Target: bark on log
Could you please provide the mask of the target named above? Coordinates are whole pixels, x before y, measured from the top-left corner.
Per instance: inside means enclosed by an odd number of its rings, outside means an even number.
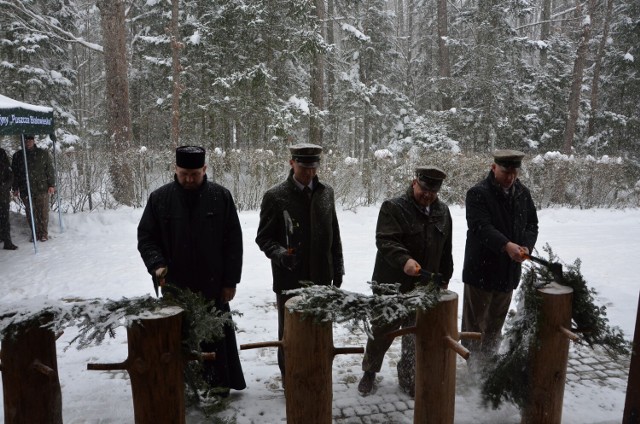
[[[418,310],[416,317],[416,362],[414,424],[431,423],[437,424],[454,423],[456,371],[456,353],[451,347],[447,337],[458,340],[457,321],[458,297],[456,293],[448,291],[443,294],[438,305],[428,311]]]
[[[127,328],[128,346],[128,357],[124,362],[117,364],[88,364],[88,369],[126,369],[130,376],[134,410],[134,419],[136,424],[149,424],[164,423],[185,424],[184,371],[185,359],[181,350],[183,310],[179,308],[170,307],[163,309],[153,316],[139,319]]]
[[[531,392],[527,403],[524,407],[522,413],[522,424],[560,424],[561,420],[569,347],[569,339],[560,328],[571,328],[572,300],[573,289],[553,283],[551,285],[538,289],[542,297],[541,308],[541,319],[538,339],[531,348],[531,367],[530,371],[531,379]]]
[[[285,356],[285,379],[286,415],[288,424],[332,424],[332,368],[334,353],[332,330],[332,323],[318,323],[313,319],[309,318],[303,319],[302,314],[290,311],[287,307],[298,301],[300,297],[295,297],[286,301],[284,333],[283,337]]]
[[[640,424],[640,298],[639,300],[635,330],[630,365],[624,412],[623,419],[623,424]]]
[[[40,323],[33,326],[18,329],[15,336],[6,336],[2,341],[2,374],[5,424],[23,424],[28,423],[51,424],[62,424],[62,400],[60,384],[57,369],[57,359],[55,342],[56,338],[53,331],[39,327]]]

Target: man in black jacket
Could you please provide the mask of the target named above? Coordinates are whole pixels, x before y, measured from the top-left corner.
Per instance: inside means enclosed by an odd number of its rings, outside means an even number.
[[[462,331],[479,332],[483,333],[482,342],[467,340],[462,342],[481,363],[483,359],[497,351],[501,338],[501,332],[511,300],[513,290],[518,286],[521,273],[522,252],[529,253],[534,247],[538,234],[538,220],[535,206],[528,188],[517,178],[524,153],[513,150],[499,150],[494,153],[494,162],[487,177],[469,190],[466,197],[466,217],[468,226],[463,271],[464,292],[462,326]]]
[[[9,213],[11,184],[13,180],[13,173],[10,165],[8,156],[4,149],[0,148],[0,240],[4,240],[4,250],[15,250],[19,247],[12,243],[10,232],[10,218]]]
[[[208,300],[215,300],[216,308],[223,312],[230,312],[229,302],[234,298],[241,277],[243,249],[241,228],[235,205],[231,193],[220,185],[207,181],[204,149],[196,146],[181,146],[176,149],[176,163],[174,181],[163,186],[151,193],[138,227],[138,249],[149,272],[162,287],[166,283],[202,294]],[[201,345],[203,350],[212,350],[217,354],[212,366],[205,362],[205,377],[210,386],[243,390],[246,386],[238,354],[234,328],[225,325],[225,338],[218,343]]]
[[[421,268],[440,277],[439,287],[446,287],[453,273],[452,244],[452,219],[447,205],[438,199],[438,192],[446,176],[445,172],[435,166],[423,166],[416,168],[416,173],[411,185],[403,195],[384,201],[380,210],[376,230],[376,239],[377,253],[372,280],[379,283],[390,284],[399,283],[401,293],[408,293],[425,278],[420,275]],[[374,338],[368,340],[362,366],[364,374],[358,386],[359,393],[365,395],[373,390],[376,373],[380,371],[384,357],[392,341],[385,337],[387,333],[399,328],[413,325],[416,319],[413,315],[403,322],[399,321],[371,322],[371,330]],[[413,396],[415,385],[415,336],[407,335],[402,338],[401,358],[397,365],[399,384],[404,391]]]
[[[282,293],[287,290],[302,288],[301,281],[308,281],[318,285],[333,285],[340,287],[343,280],[344,268],[340,232],[335,208],[334,193],[331,187],[320,182],[316,174],[322,151],[322,146],[304,143],[291,146],[290,151],[292,156],[289,162],[291,169],[286,180],[265,192],[262,200],[259,225],[256,240],[259,247],[271,261],[273,280],[273,290],[276,294],[278,313],[278,338],[282,339],[284,327],[284,304],[292,296]],[[278,361],[284,384],[284,352],[278,348]]]

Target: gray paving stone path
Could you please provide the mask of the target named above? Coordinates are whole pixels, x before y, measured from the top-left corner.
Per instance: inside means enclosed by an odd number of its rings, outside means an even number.
[[[357,391],[357,385],[361,374],[358,359],[343,379],[334,380],[333,405],[334,424],[413,424],[414,400],[399,389],[395,375],[390,382],[388,372],[386,378],[378,376],[375,392],[367,396],[360,396]],[[626,390],[629,366],[629,358],[622,358],[614,362],[603,352],[580,346],[572,346],[570,350],[565,391],[583,384],[596,384],[600,386],[608,386],[623,392]],[[466,363],[460,357],[457,364],[457,375],[456,402],[458,402],[459,394],[469,390],[470,383]],[[399,352],[392,348],[388,353],[389,360],[383,365],[394,368]]]

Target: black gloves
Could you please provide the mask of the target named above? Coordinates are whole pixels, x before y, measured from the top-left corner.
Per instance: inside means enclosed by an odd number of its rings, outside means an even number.
[[[293,270],[297,264],[297,256],[294,254],[289,254],[284,247],[276,252],[273,256],[273,260],[279,265],[284,268],[290,271],[294,271]]]

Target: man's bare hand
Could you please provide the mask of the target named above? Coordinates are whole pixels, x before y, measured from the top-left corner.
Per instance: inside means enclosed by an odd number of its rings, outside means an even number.
[[[234,288],[228,288],[224,287],[222,291],[222,300],[225,304],[229,302],[234,298],[236,293],[236,289]]]
[[[528,248],[524,247],[512,242],[508,242],[505,246],[505,251],[509,256],[512,260],[520,263],[524,261],[525,258],[523,257],[522,252],[524,251],[528,254]]]
[[[409,258],[405,264],[403,269],[404,273],[410,276],[419,276],[419,272],[421,268],[421,266],[414,260],[415,259]]]

